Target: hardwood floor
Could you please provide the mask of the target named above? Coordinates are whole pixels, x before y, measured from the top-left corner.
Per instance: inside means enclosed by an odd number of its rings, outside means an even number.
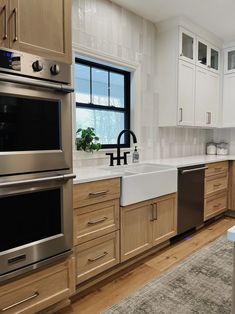
[[[220,219],[196,232],[196,233],[162,250],[147,258],[130,271],[125,274],[119,276],[119,277],[97,289],[84,297],[73,302],[72,305],[58,312],[60,314],[97,314],[102,312],[106,308],[118,302],[146,284],[146,283],[182,261],[187,257],[207,244],[213,241],[221,235],[226,233],[227,229],[234,225],[235,225],[235,219],[233,218],[226,217]]]

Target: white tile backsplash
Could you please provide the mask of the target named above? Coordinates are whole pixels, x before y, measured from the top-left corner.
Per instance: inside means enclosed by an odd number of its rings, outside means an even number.
[[[141,149],[140,154],[141,160],[165,157],[174,157],[204,154],[205,150],[205,144],[213,135],[213,131],[200,129],[186,128],[158,128],[158,102],[157,83],[158,77],[156,61],[157,50],[156,29],[153,23],[115,4],[108,0],[73,0],[73,42],[79,51],[79,46],[86,47],[90,51],[94,51],[94,55],[107,55],[113,60],[118,59],[117,64],[121,61],[125,64],[136,65],[133,82],[135,86],[131,107],[132,119],[132,128],[137,135],[138,139],[138,145]],[[94,153],[92,156],[88,155],[82,156],[75,151],[74,166],[82,166],[107,164],[108,160],[102,152]]]

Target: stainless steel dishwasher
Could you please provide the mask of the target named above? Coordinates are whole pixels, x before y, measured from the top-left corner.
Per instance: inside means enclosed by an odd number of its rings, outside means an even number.
[[[177,220],[178,234],[180,234],[191,229],[200,225],[203,223],[204,209],[204,185],[205,169],[207,168],[203,163],[201,165],[178,168],[178,216]]]

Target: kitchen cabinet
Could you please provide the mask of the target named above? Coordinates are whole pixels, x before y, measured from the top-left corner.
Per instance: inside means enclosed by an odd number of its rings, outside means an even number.
[[[119,178],[113,178],[74,185],[73,201],[74,215],[74,245],[76,264],[76,283],[79,284],[100,273],[116,265],[120,262],[119,253],[120,248],[119,241],[119,216],[120,182]]]
[[[158,198],[153,204],[155,212],[154,220],[152,226],[153,224],[153,245],[156,245],[161,243],[176,235],[177,214],[176,207],[176,198],[172,195],[168,195],[170,196],[166,196]]]
[[[196,52],[196,64],[201,67],[216,73],[220,72],[219,71],[219,66],[220,54],[219,49],[211,45],[211,44],[204,40],[199,37],[197,37]]]
[[[179,61],[179,65],[178,92],[178,117],[179,125],[192,126],[194,125],[194,108],[195,86],[195,65],[192,64],[181,60]]]
[[[179,29],[179,55],[180,59],[194,64],[195,62],[195,49],[196,35],[191,32],[181,27]]]
[[[228,161],[223,161],[225,162],[211,163],[207,165],[208,169],[206,169],[205,174],[205,185],[204,196],[205,194],[204,203],[204,221],[205,221],[227,210],[228,192]]]
[[[195,99],[195,125],[205,127],[215,127],[217,124],[219,105],[219,75],[217,74],[202,68],[198,66],[196,69],[196,76]]]
[[[223,127],[234,127],[235,125],[235,98],[235,72],[233,73],[224,75],[223,88],[223,123]]]
[[[0,5],[0,20],[4,26],[0,31],[1,33],[1,46],[20,51],[26,52],[55,60],[61,61],[67,63],[71,63],[71,0],[53,0],[49,1],[45,0],[15,0],[7,1],[1,0]]]
[[[119,231],[113,232],[106,235],[87,242],[82,244],[75,247],[76,263],[76,283],[79,284],[92,277],[118,264],[119,262]]]
[[[158,55],[157,53],[158,67],[159,104],[158,121],[160,127],[175,126],[217,127],[220,96],[220,76],[219,72],[220,54],[220,49],[216,47],[211,39],[212,44],[208,41],[201,39],[200,32],[190,31],[188,29],[170,22],[161,22],[157,24],[158,34]]]
[[[162,243],[175,235],[176,235],[176,217],[177,213],[176,204],[176,193],[171,194],[151,200],[123,207],[121,207],[121,262],[129,259],[149,249],[158,244]]]
[[[40,312],[47,313],[47,308],[53,306],[55,303],[55,308],[58,303],[69,298],[75,291],[74,257],[71,257],[66,260],[53,265],[25,276],[25,277],[11,281],[0,287],[0,312],[11,314],[17,313],[19,314],[23,313],[32,314]],[[51,313],[54,308],[50,308]]]
[[[9,9],[8,5],[7,0],[0,0],[0,26],[1,24],[0,31],[0,47],[9,47],[9,43],[8,28],[8,23]]]
[[[147,202],[142,202],[132,205],[121,207],[121,260],[122,262],[143,252],[151,248],[152,246],[152,226],[151,222],[153,218],[153,206],[150,201],[145,201]]]
[[[224,49],[224,74],[228,74],[235,73],[235,47],[232,47]]]

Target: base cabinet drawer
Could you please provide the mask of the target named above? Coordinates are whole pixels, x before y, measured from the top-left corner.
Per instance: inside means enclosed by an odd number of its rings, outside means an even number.
[[[227,173],[223,175],[219,175],[215,177],[210,177],[206,178],[205,183],[205,195],[207,196],[216,192],[223,191],[221,190],[227,189],[228,183],[228,178]]]
[[[228,171],[228,161],[222,161],[224,162],[219,162],[207,164],[208,169],[206,169],[205,174],[206,177],[223,173],[227,173]]]
[[[204,220],[210,219],[211,218],[223,212],[227,209],[227,193],[225,190],[225,192],[218,194],[215,196],[206,198],[205,201],[204,216]]]
[[[104,235],[110,233],[119,229],[119,199],[116,199],[80,208],[74,210],[74,244],[77,245]]]
[[[33,314],[43,310],[50,306],[59,302],[69,297],[75,290],[73,258],[61,263],[50,267],[20,279],[14,281],[0,287],[0,313],[13,314]]]
[[[94,240],[89,241],[83,244],[79,245],[75,248],[76,252],[76,272],[77,284],[78,284],[102,272],[119,263],[119,231],[117,231],[101,237]]]
[[[73,208],[76,208],[98,203],[113,199],[116,199],[120,197],[120,181],[119,177],[114,179],[109,179],[80,184],[74,185],[73,194]]]

